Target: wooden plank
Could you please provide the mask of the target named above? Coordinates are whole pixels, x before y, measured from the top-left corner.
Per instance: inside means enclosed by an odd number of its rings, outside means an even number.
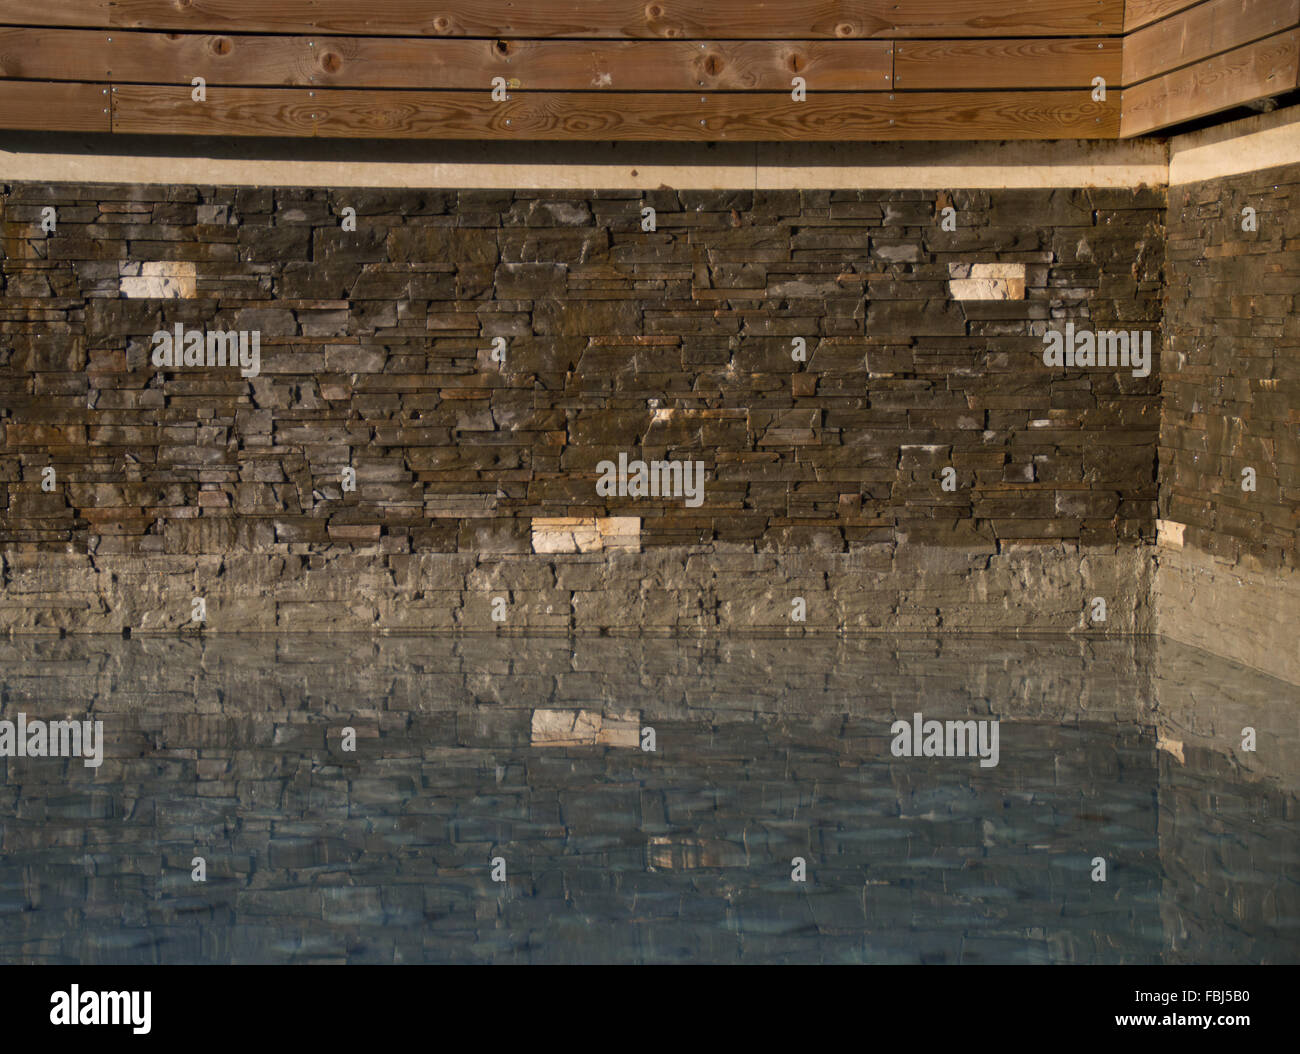
[[[315,43],[320,53],[313,66],[314,83],[343,87],[479,88],[489,86],[493,77],[503,76],[512,89],[559,91],[596,90],[658,91],[735,90],[790,91],[793,76],[803,76],[809,91],[878,90],[891,86],[892,42],[863,40],[827,41],[670,41],[404,40],[333,37]]]
[[[435,6],[424,0],[198,0],[115,0],[110,15],[112,27],[234,33],[354,34],[404,36],[542,38],[790,39],[892,37],[1084,36],[1117,34],[1122,30],[1123,0],[932,0],[677,0],[448,0]]]
[[[1300,82],[1300,30],[1292,30],[1145,82],[1123,92],[1122,135],[1126,137],[1166,127],[1235,106],[1295,89]]]
[[[1124,0],[1071,0],[1058,4],[1045,0],[998,2],[994,0],[898,0],[881,5],[889,11],[895,27],[887,34],[896,38],[936,37],[998,38],[1002,37],[1116,35],[1122,32]]]
[[[1124,39],[1123,84],[1129,85],[1295,27],[1300,23],[1300,0],[1210,0],[1175,16],[1134,32]]]
[[[895,46],[895,88],[902,90],[1090,87],[1093,77],[1103,76],[1108,85],[1118,86],[1121,72],[1121,42],[1117,39],[1032,39],[967,41],[955,40],[899,41]]]
[[[0,0],[0,24],[48,27],[61,26],[96,26],[105,27],[109,25],[111,0]]]
[[[212,85],[269,86],[282,85],[451,89],[489,89],[493,77],[503,76],[512,88],[547,90],[790,90],[793,75],[804,76],[809,90],[878,90],[891,86],[892,42],[859,40],[798,42],[740,41],[701,44],[682,41],[495,41],[491,40],[260,36],[0,28],[0,77],[80,80],[99,76],[122,82],[189,84],[198,75]]]
[[[1126,0],[1123,24],[1123,29],[1126,34],[1149,24],[1202,2],[1202,0]]]
[[[107,80],[110,74],[108,32],[100,30],[18,28],[0,28],[0,77],[15,79],[84,81],[89,78]]]
[[[195,103],[188,88],[165,85],[119,85],[113,95],[112,130],[116,133],[156,135],[160,133],[241,136],[311,137],[317,135],[317,124],[325,115],[323,100],[318,104],[314,90],[306,89],[216,87],[207,91],[207,102]],[[394,93],[416,105],[424,92]]]
[[[88,132],[109,132],[111,128],[107,89],[103,84],[0,80],[0,128]]]
[[[900,93],[895,96],[901,135],[878,137],[917,140],[1055,139],[1059,138],[1112,139],[1118,137],[1121,109],[1120,92],[1111,93],[1106,103],[1093,102],[1088,94],[1076,91],[1040,91]]]
[[[193,103],[187,87],[121,86],[114,95],[114,131],[121,133],[388,138],[641,141],[765,141],[818,140],[1112,138],[1118,133],[1119,101],[1099,105],[1078,91],[939,93],[866,93],[810,95],[806,102],[794,103],[788,93],[700,94],[692,93],[513,93],[506,102],[493,102],[488,92],[371,91],[338,89],[212,88],[205,103]]]

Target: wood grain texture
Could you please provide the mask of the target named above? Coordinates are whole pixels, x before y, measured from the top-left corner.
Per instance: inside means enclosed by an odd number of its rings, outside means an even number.
[[[1300,82],[1300,29],[1286,32],[1147,81],[1124,91],[1121,135],[1127,137],[1163,128],[1235,106],[1295,89]]]
[[[541,90],[790,90],[792,76],[804,76],[809,90],[878,90],[891,86],[891,41],[739,41],[699,43],[671,41],[530,41],[327,37],[323,38],[52,29],[0,28],[0,77],[79,80],[102,78],[118,82],[187,84],[197,75],[213,85],[374,87],[485,90],[498,75],[513,88]]]
[[[109,97],[102,84],[0,80],[0,129],[34,129],[54,131],[107,132],[111,130]]]
[[[315,43],[318,55],[312,68],[314,83],[343,87],[412,87],[473,89],[489,85],[493,77],[504,77],[512,89],[559,91],[598,90],[653,91],[741,90],[790,91],[793,76],[804,76],[809,91],[878,90],[889,87],[892,73],[891,42],[867,40],[825,41],[664,41],[424,40],[330,37]]]
[[[493,102],[488,92],[446,92],[227,88],[210,88],[206,103],[194,103],[187,88],[160,86],[121,86],[114,95],[114,132],[157,134],[161,128],[176,134],[389,138],[653,141],[830,141],[834,140],[1112,138],[1118,134],[1119,97],[1100,105],[1078,91],[943,93],[871,93],[811,95],[805,103],[793,103],[787,93],[708,94],[606,93],[513,93],[506,102]]]
[[[1121,72],[1121,42],[1117,39],[1078,39],[1050,40],[1029,38],[1010,40],[953,40],[899,41],[895,46],[895,88],[904,90],[1090,87],[1093,76],[1103,76],[1109,85],[1118,86]]]
[[[1300,22],[1300,0],[1208,0],[1174,16],[1133,32],[1124,41],[1123,84],[1131,85],[1168,71],[1296,27]]]
[[[1121,32],[1124,0],[868,0],[632,0],[445,0],[441,4],[420,0],[192,0],[182,6],[171,0],[115,0],[109,18],[113,27],[242,33],[323,33],[422,36],[712,39],[716,38],[781,39],[894,37],[1078,36]]]
[[[0,0],[0,24],[49,27],[62,26],[108,26],[110,18],[110,0],[39,0]]]
[[[30,28],[0,28],[0,77],[14,79],[83,81],[108,79],[109,71],[108,50],[108,32],[97,30]]]
[[[1123,23],[1123,31],[1127,33],[1202,2],[1202,0],[1126,0]]]

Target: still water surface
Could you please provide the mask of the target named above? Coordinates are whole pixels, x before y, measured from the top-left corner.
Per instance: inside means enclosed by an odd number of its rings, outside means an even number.
[[[82,638],[0,640],[0,718],[102,720],[104,761],[92,769],[76,758],[0,757],[0,961],[13,963],[438,962],[1238,963],[1300,961],[1300,689],[1167,641],[943,638],[841,640],[227,636],[199,640]],[[998,765],[983,767],[975,757],[894,757],[891,724],[923,719],[999,721]],[[1243,728],[1255,728],[1256,750],[1243,749]],[[207,881],[191,878],[201,856]],[[807,881],[791,880],[799,858]]]

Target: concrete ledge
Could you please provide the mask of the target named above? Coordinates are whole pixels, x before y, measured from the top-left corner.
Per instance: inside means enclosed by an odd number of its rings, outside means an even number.
[[[1158,630],[1161,635],[1235,661],[1295,684],[1300,684],[1300,646],[1297,642],[1297,628],[1300,624],[1300,574],[1284,568],[1265,572],[1240,565],[1231,565],[1199,550],[1163,545],[1158,549],[1154,579],[1154,594]]]
[[[1300,163],[1300,105],[1174,137],[1170,141],[1169,186],[1187,184],[1284,165]]]
[[[802,189],[1119,187],[1164,186],[1168,171],[1166,146],[1161,141],[936,142],[757,144],[554,143],[229,140],[214,142],[208,138],[7,133],[0,155],[0,181],[343,187],[517,189],[521,190]]]
[[[470,553],[383,554],[371,550],[307,556],[273,553],[185,556],[3,552],[4,591],[0,596],[0,632],[12,634],[197,633],[193,601],[200,596],[207,607],[202,629],[213,632],[519,632],[667,634],[731,631],[782,634],[925,632],[1072,632],[1103,635],[1153,632],[1149,547],[1083,548],[1071,543],[1006,545],[999,553],[888,543],[844,553],[754,551],[679,547],[633,552],[483,556]],[[1106,621],[1093,622],[1094,597],[1105,599]]]

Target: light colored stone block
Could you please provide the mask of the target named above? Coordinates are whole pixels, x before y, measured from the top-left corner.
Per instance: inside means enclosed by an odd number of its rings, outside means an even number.
[[[119,287],[122,298],[191,299],[197,295],[195,264],[187,261],[124,262],[119,263]]]
[[[555,518],[535,518],[531,521],[533,550],[538,553],[563,553],[580,551],[575,533],[582,531],[589,523],[594,531],[594,518],[572,517],[559,517]]]
[[[1159,519],[1157,523],[1157,535],[1158,545],[1162,547],[1177,549],[1183,548],[1186,525],[1178,522]]]
[[[1021,300],[1025,299],[1026,279],[1026,265],[1017,263],[950,263],[949,267],[950,277],[950,292],[953,298],[959,300]]]
[[[534,552],[539,553],[597,552],[607,550],[640,552],[640,517],[558,517],[554,518],[536,518],[532,520],[532,540]]]
[[[641,529],[641,517],[611,517],[609,518],[598,518],[595,522],[604,549],[637,552],[641,551],[640,537]]]

